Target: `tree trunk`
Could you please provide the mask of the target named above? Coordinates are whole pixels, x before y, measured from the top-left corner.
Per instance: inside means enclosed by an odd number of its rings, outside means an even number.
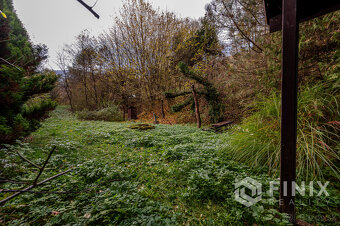
[[[70,93],[66,91],[67,95],[71,110],[71,112],[74,112],[74,106],[73,108],[72,98]]]
[[[162,98],[161,103],[161,111],[162,117],[164,120],[165,116],[164,105],[164,101]]]
[[[86,106],[88,109],[89,105],[88,100],[87,88],[86,73],[85,69],[83,69],[83,82],[84,88],[85,100]]]
[[[91,69],[91,75],[93,84],[94,94],[94,98],[95,96],[94,100],[96,104],[96,107],[98,107],[98,95],[97,91],[96,80],[95,75],[93,69]]]
[[[68,79],[65,74],[64,83],[64,88],[67,95],[68,100],[71,108],[71,112],[74,112],[74,109],[72,101],[72,92],[70,88],[69,81],[68,83]]]
[[[201,128],[201,119],[199,109],[199,102],[196,94],[195,87],[196,86],[192,85],[192,92],[195,104],[195,110],[197,123],[197,127],[200,128]]]

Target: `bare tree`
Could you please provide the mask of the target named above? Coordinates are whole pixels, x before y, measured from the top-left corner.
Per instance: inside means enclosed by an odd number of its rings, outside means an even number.
[[[64,48],[63,50],[58,52],[57,59],[57,64],[62,73],[60,81],[61,81],[62,85],[63,88],[66,94],[69,104],[71,108],[71,111],[74,111],[73,101],[72,99],[73,97],[71,85],[71,79],[68,70],[69,65],[68,64],[68,59],[67,52]]]
[[[259,38],[266,32],[265,15],[263,7],[263,2],[260,0],[214,0],[206,6],[207,13],[207,17],[214,22],[220,31],[220,34],[226,37],[226,43],[236,49],[237,53],[241,49],[253,50],[256,52],[263,52]]]

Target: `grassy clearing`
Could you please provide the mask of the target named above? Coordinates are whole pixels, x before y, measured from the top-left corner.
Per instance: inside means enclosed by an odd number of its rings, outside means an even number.
[[[15,180],[34,179],[34,170],[24,163],[13,153],[14,148],[41,165],[52,145],[57,146],[57,151],[53,156],[43,179],[74,166],[73,172],[34,190],[37,191],[68,191],[68,194],[24,194],[6,204],[2,209],[0,215],[0,224],[13,225],[33,224],[64,225],[98,225],[102,224],[139,225],[172,225],[176,224],[213,225],[276,224],[287,222],[276,210],[278,202],[263,195],[264,200],[248,209],[234,200],[234,181],[250,176],[266,185],[271,178],[265,175],[256,175],[248,168],[230,159],[223,150],[227,150],[225,139],[229,138],[224,134],[216,134],[202,131],[193,127],[179,126],[157,125],[155,129],[147,131],[132,130],[127,127],[132,123],[118,123],[94,121],[81,121],[67,111],[65,107],[58,107],[40,129],[27,138],[26,142],[3,149],[0,153],[5,174],[15,176]],[[322,216],[330,220],[338,219],[339,196],[336,190],[328,189],[331,196],[314,198],[309,203],[307,198],[298,197],[299,218],[316,223],[314,216]],[[8,189],[10,184],[2,184],[2,189]],[[6,196],[1,193],[1,199]]]

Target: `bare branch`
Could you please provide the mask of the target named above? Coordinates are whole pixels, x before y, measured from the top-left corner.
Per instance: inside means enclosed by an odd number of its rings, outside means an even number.
[[[26,192],[30,190],[47,182],[52,180],[65,174],[71,171],[73,169],[70,169],[66,171],[58,174],[56,175],[46,179],[34,185],[34,184],[22,190],[21,190],[14,194],[0,201],[0,206],[5,204],[8,201],[16,197],[24,192]]]
[[[81,0],[76,0],[81,4],[87,9],[88,9],[98,20],[100,16],[94,11],[93,11],[92,7],[91,7]]]
[[[1,57],[0,58],[0,59],[7,63],[8,64],[12,66],[21,71],[22,71],[20,68],[15,65],[11,63],[5,59]]]
[[[27,182],[23,181],[15,181],[8,179],[2,179],[1,181],[0,179],[0,183],[4,183],[19,184],[29,184],[32,182],[25,181]]]
[[[43,166],[40,170],[35,180],[34,179],[33,185],[36,185],[38,180],[45,168],[49,160],[56,148],[55,145],[50,152]]]
[[[16,152],[20,158],[27,162],[36,168],[40,169],[42,168],[28,159],[21,155],[19,151],[16,151]]]
[[[15,192],[28,193],[45,194],[63,194],[76,193],[80,193],[78,192],[56,192],[40,191],[34,191],[26,190],[28,191],[22,190],[0,190],[0,193],[11,193]]]
[[[228,7],[224,1],[222,1],[222,3],[228,15],[227,15],[231,20],[235,26],[244,38],[254,45],[258,50],[260,50],[260,52],[257,51],[256,52],[260,53],[261,52],[263,52],[263,49],[259,46],[244,33],[244,31],[243,31],[235,20],[233,15],[232,14],[229,10]],[[255,51],[254,49],[253,50]]]

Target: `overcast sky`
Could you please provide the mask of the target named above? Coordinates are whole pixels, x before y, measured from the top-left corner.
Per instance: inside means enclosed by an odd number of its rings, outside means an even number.
[[[113,17],[122,5],[122,0],[99,0],[94,9],[101,17],[98,21],[95,17],[75,0],[13,0],[15,8],[19,17],[29,34],[31,39],[35,43],[42,43],[48,45],[50,58],[47,66],[54,69],[58,69],[55,64],[56,56],[56,52],[64,46],[62,45],[72,43],[74,39],[82,30],[87,29],[95,36],[112,25]],[[211,0],[149,0],[153,6],[168,10],[174,12],[181,17],[185,17],[198,18],[204,15],[204,6]],[[93,5],[97,0],[83,0],[90,5]]]

